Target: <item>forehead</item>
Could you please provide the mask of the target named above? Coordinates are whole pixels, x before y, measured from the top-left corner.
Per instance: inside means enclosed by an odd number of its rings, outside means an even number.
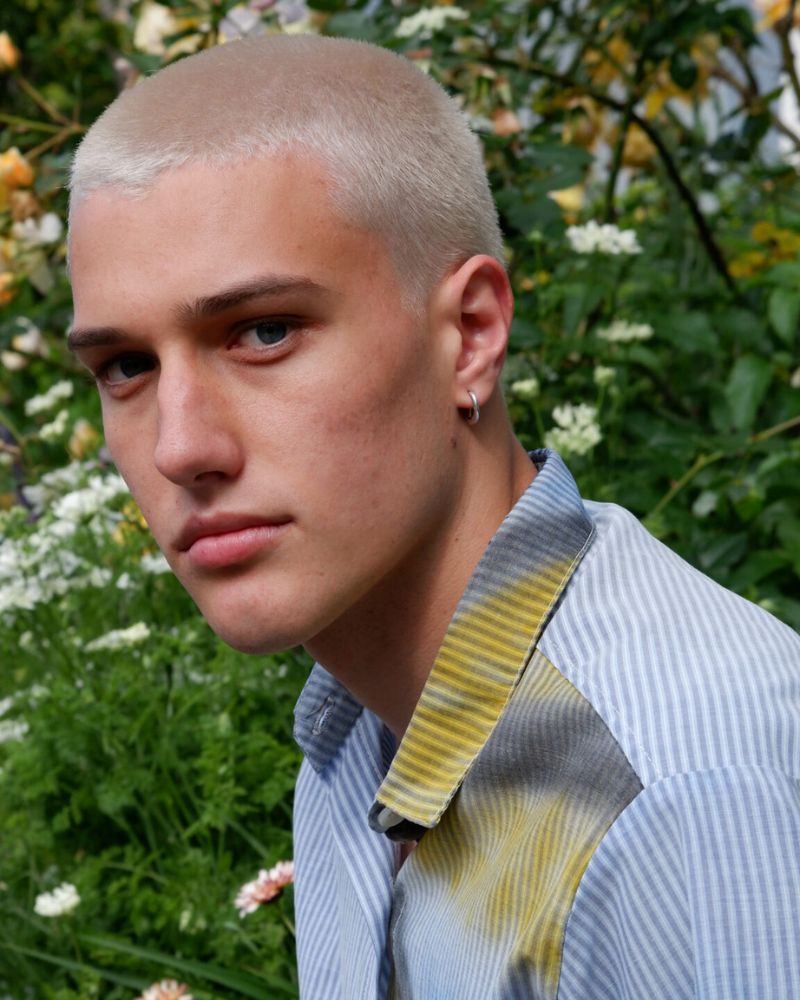
[[[82,310],[103,311],[104,304],[145,297],[150,305],[162,300],[164,304],[207,293],[209,286],[249,280],[259,273],[300,275],[345,293],[364,288],[377,281],[395,283],[394,270],[380,238],[347,222],[335,207],[324,167],[310,158],[286,155],[223,167],[192,164],[168,171],[144,195],[131,197],[113,189],[101,189],[87,195],[74,207],[70,235],[70,257],[77,321]]]

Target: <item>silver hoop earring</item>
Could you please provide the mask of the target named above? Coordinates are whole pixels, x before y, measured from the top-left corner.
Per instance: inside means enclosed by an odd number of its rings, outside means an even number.
[[[467,423],[473,426],[479,423],[480,417],[480,407],[476,395],[471,390],[467,390],[467,393],[470,398],[472,404],[465,418]]]

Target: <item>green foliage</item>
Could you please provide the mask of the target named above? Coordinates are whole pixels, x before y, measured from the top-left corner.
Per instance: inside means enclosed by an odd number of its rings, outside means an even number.
[[[295,991],[290,891],[241,920],[232,906],[237,887],[290,853],[291,792],[299,757],[290,737],[291,708],[307,665],[300,655],[248,659],[221,646],[156,557],[152,540],[104,457],[97,401],[62,345],[71,316],[63,234],[54,228],[67,209],[64,186],[71,151],[86,125],[137,75],[235,33],[243,5],[172,0],[158,11],[149,3],[22,0],[5,12],[3,25],[22,51],[19,64],[0,43],[3,135],[0,144],[0,585],[0,989],[14,998],[129,998],[165,975],[183,979],[196,997],[291,996]],[[800,628],[800,211],[795,164],[800,148],[795,125],[779,118],[779,65],[791,25],[773,2],[761,27],[747,8],[719,0],[664,0],[660,4],[491,0],[433,20],[413,5],[314,0],[308,8],[260,4],[255,22],[275,31],[307,28],[377,41],[415,60],[456,95],[481,137],[503,227],[517,306],[505,379],[510,412],[525,445],[555,444],[564,452],[586,496],[627,505],[659,537],[717,580]],[[52,918],[34,912],[35,897],[65,881],[76,885],[82,901],[70,914]],[[752,62],[755,49],[775,53],[775,79],[760,84]],[[30,400],[59,387],[52,398],[31,412]],[[569,228],[591,223],[614,226],[608,231]]]

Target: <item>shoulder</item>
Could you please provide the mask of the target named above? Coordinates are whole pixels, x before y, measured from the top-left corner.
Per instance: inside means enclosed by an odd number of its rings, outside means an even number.
[[[596,538],[575,572],[539,644],[540,650],[599,712],[646,785],[673,773],[760,762],[800,776],[800,636],[762,609],[718,585],[650,535],[632,514],[617,506],[587,502],[586,507],[596,526]]]
[[[772,768],[749,766],[674,775],[648,786],[619,816],[598,847],[583,876],[566,929],[560,998],[614,997],[625,1000],[648,996],[658,998],[800,996],[800,818],[800,785],[796,779]]]

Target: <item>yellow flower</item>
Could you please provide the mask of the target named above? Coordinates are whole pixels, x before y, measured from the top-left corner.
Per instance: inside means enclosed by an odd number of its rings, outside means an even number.
[[[0,180],[10,190],[23,186],[28,186],[33,182],[34,174],[33,170],[28,162],[22,155],[17,147],[13,147],[0,154]]]
[[[565,212],[574,214],[580,211],[583,206],[585,198],[585,189],[583,184],[578,184],[567,188],[548,192],[548,197],[554,201]]]
[[[7,271],[0,273],[0,305],[6,305],[12,301],[16,294],[15,281],[15,277],[13,273]]]
[[[756,26],[760,30],[764,30],[772,28],[780,21],[788,16],[790,7],[789,0],[756,0],[756,6],[765,14]],[[796,9],[794,16],[794,25],[800,24],[800,9]]]
[[[75,459],[83,460],[96,451],[101,439],[100,435],[90,422],[82,418],[76,421],[73,431],[67,446],[70,456]]]
[[[0,34],[0,71],[6,71],[15,69],[18,64],[20,56],[19,51],[13,43],[7,31],[2,31]]]
[[[737,278],[749,277],[768,265],[768,258],[766,254],[761,251],[746,251],[730,261],[728,269],[732,277]]]
[[[637,124],[632,124],[626,133],[622,156],[622,161],[625,166],[634,167],[642,167],[648,164],[656,155],[656,148],[645,132]]]

